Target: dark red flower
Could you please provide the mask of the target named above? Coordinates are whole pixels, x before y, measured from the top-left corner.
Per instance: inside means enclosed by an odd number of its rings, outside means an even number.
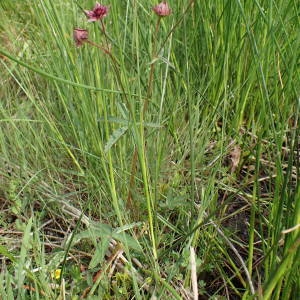
[[[88,40],[88,31],[86,29],[76,28],[73,31],[73,37],[77,47],[83,46],[81,45]]]
[[[94,10],[84,10],[85,13],[88,18],[88,22],[94,22],[100,20],[106,16],[108,14],[109,8],[110,7],[102,5],[99,3],[97,1],[93,9]]]
[[[163,17],[167,16],[171,14],[171,9],[166,1],[163,1],[157,5],[154,8],[153,6],[153,10],[158,16]]]

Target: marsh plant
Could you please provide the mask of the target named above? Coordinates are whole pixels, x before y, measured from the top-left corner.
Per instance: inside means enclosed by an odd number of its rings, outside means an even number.
[[[1,246],[0,299],[300,299],[299,270],[300,259],[299,114],[299,8],[294,0],[230,1],[163,1],[159,3],[143,0],[99,2],[76,0],[25,0],[19,3],[10,0],[0,2],[1,31],[0,58],[0,201],[2,212],[0,219]]]

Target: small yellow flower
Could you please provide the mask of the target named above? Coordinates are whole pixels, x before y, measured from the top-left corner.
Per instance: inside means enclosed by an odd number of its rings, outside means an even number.
[[[51,275],[52,277],[53,278],[57,280],[59,280],[61,276],[61,269],[55,269],[57,270],[53,271]]]

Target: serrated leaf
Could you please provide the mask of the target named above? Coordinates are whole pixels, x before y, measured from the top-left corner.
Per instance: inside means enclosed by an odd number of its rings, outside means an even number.
[[[125,233],[119,233],[115,232],[114,234],[113,232],[113,238],[124,244],[125,244],[130,248],[139,252],[143,251],[140,245],[137,240],[132,237],[129,235]]]
[[[94,223],[90,228],[79,233],[75,236],[74,241],[76,243],[83,239],[89,239],[95,242],[98,237],[101,241],[101,242],[105,241],[109,241],[113,238],[123,244],[125,244],[130,248],[140,252],[142,249],[140,245],[137,240],[132,237],[124,232],[125,229],[132,228],[127,226],[113,230],[111,226],[107,224]],[[99,258],[103,257],[103,253],[99,249],[95,255]]]
[[[79,233],[75,236],[74,241],[75,243],[78,242],[82,239],[86,239],[95,240],[96,238],[105,239],[111,239],[112,237],[112,227],[107,224],[97,223],[95,224],[93,224],[90,228]]]
[[[112,146],[116,144],[119,139],[125,134],[128,129],[128,126],[124,126],[124,127],[119,128],[114,131],[109,138],[104,148],[104,152],[106,153],[110,150]]]
[[[94,268],[103,261],[106,253],[108,249],[110,241],[110,238],[102,238],[100,242],[97,244],[96,249],[89,264],[89,269],[93,269]]]
[[[114,233],[118,233],[126,231],[134,228],[139,227],[143,225],[143,222],[135,222],[133,223],[127,224],[117,228],[114,231]]]

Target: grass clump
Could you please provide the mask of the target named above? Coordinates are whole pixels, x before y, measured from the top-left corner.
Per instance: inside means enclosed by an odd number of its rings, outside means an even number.
[[[89,1],[26,1],[19,5],[10,0],[0,4],[1,34],[0,149],[1,256],[0,297],[4,299],[100,299],[148,299],[156,297],[162,299],[296,299],[300,292],[299,271],[299,218],[300,214],[299,161],[299,44],[297,7],[294,1],[281,1],[202,3],[198,1],[178,1],[162,2],[152,10],[148,1],[127,1],[96,4]]]

